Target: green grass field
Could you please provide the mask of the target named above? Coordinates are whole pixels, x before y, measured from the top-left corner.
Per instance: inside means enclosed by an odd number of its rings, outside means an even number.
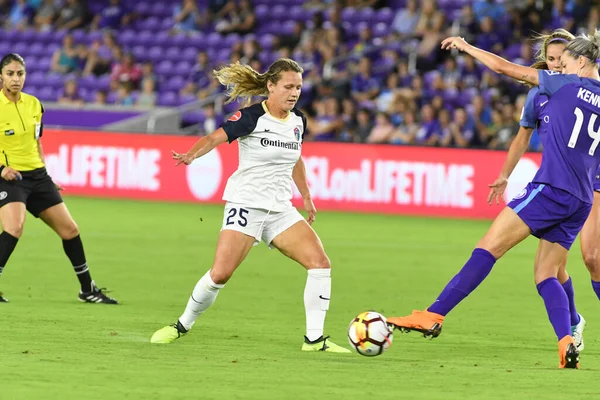
[[[93,277],[123,303],[119,306],[80,304],[76,298],[78,284],[58,239],[46,226],[28,216],[24,235],[0,280],[0,288],[12,302],[0,305],[0,399],[332,399],[355,398],[390,399],[527,399],[600,398],[597,382],[600,365],[600,306],[591,288],[576,242],[570,263],[579,310],[588,321],[580,370],[557,370],[556,340],[533,282],[533,258],[537,241],[530,238],[500,261],[486,282],[447,318],[442,336],[430,342],[416,334],[396,334],[390,351],[379,357],[299,352],[304,331],[303,292],[306,274],[300,266],[263,245],[256,247],[219,296],[214,306],[202,317],[189,335],[173,345],[151,345],[148,340],[154,331],[179,317],[194,285],[211,264],[223,207],[67,198],[67,202],[81,229]],[[315,224],[333,264],[333,293],[325,331],[339,344],[347,346],[346,329],[351,318],[361,311],[373,309],[388,315],[402,315],[429,305],[450,277],[460,268],[489,223],[483,222],[333,213],[322,212]]]

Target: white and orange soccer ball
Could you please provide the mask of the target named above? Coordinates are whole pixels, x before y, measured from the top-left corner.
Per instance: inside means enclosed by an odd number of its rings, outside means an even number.
[[[393,337],[393,329],[388,326],[386,319],[383,315],[373,311],[370,311],[361,313],[352,320],[349,326],[348,333],[349,342],[358,353],[364,356],[376,356],[381,354],[391,346]]]

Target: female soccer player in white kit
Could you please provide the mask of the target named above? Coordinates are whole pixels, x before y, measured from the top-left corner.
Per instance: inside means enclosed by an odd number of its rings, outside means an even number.
[[[262,240],[305,267],[308,273],[304,296],[306,316],[306,333],[302,350],[346,353],[350,351],[331,342],[323,333],[326,312],[329,307],[331,288],[331,265],[318,236],[310,226],[315,219],[316,210],[310,195],[301,151],[306,122],[304,114],[295,108],[301,91],[303,69],[292,59],[279,59],[270,66],[266,73],[260,74],[247,65],[236,63],[214,72],[220,83],[230,88],[230,102],[239,97],[268,96],[264,102],[239,110],[216,131],[202,138],[186,154],[172,153],[178,164],[188,165],[221,144],[238,140],[239,152],[239,166],[229,179],[222,198],[226,201],[224,217],[212,268],[197,282],[185,310],[178,321],[155,332],[151,339],[151,343],[171,343],[189,331],[198,317],[214,302],[217,295],[252,248]],[[307,222],[292,205],[292,181],[301,193],[308,216]]]

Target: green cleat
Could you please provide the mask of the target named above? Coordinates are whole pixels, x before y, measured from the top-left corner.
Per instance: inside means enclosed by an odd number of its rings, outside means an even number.
[[[174,324],[164,327],[157,331],[153,334],[150,340],[151,343],[160,344],[165,344],[172,343],[176,340],[183,336],[187,333],[182,326],[178,323]]]
[[[338,345],[334,343],[329,340],[329,336],[324,337],[322,336],[318,339],[311,342],[305,335],[304,339],[304,343],[301,350],[304,351],[313,352],[320,351],[336,353],[351,353],[351,351]]]

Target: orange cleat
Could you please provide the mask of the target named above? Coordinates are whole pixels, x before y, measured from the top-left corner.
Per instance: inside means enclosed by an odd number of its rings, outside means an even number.
[[[572,336],[569,335],[564,337],[558,342],[559,351],[559,368],[561,369],[565,368],[574,369],[579,369],[579,351],[575,345],[574,340]]]
[[[415,310],[411,315],[403,317],[393,317],[387,318],[387,323],[397,329],[403,332],[416,331],[421,332],[426,337],[434,338],[440,335],[442,329],[442,325],[444,320],[444,316],[432,312]]]

